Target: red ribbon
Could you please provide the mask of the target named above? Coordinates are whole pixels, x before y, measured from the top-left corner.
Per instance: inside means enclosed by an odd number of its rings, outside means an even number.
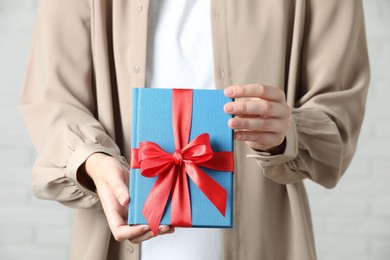
[[[232,152],[213,152],[210,144],[209,135],[206,133],[201,134],[189,143],[188,142],[190,133],[192,117],[192,90],[172,89],[172,116],[175,147],[176,151],[172,154],[165,152],[158,144],[151,142],[141,142],[138,148],[131,149],[131,168],[140,168],[142,175],[149,178],[158,176],[158,177],[146,201],[142,212],[151,228],[152,232],[156,235],[170,194],[172,193],[171,204],[171,226],[178,226],[187,227],[192,225],[190,199],[189,195],[187,174],[191,179],[207,197],[219,211],[225,217],[227,194],[226,190],[207,174],[202,171],[198,166],[204,167],[220,171],[226,171],[233,172],[234,168],[234,160]]]

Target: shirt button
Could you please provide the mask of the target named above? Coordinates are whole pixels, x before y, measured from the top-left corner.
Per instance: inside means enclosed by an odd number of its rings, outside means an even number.
[[[221,69],[220,72],[220,79],[223,80],[225,79],[226,74],[224,69]]]
[[[126,247],[126,252],[131,254],[132,253],[134,252],[134,248],[129,244],[127,244]]]
[[[133,69],[134,72],[138,74],[140,71],[140,67],[138,66],[134,66]]]
[[[214,15],[217,20],[221,20],[222,16],[222,11],[220,10],[216,10]]]
[[[136,9],[139,13],[140,12],[143,10],[143,5],[141,4],[139,4]]]

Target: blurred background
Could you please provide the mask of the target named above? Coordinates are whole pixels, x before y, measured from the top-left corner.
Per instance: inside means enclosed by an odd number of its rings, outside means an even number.
[[[352,164],[335,189],[327,190],[308,181],[306,183],[312,210],[318,256],[319,260],[390,260],[390,28],[390,0],[364,0],[367,32],[372,71],[372,79],[368,99],[366,115],[357,152]],[[35,154],[16,106],[30,45],[32,28],[38,0],[0,0],[0,123],[0,213],[0,259],[8,260],[27,259],[33,260],[54,259],[67,259],[67,250],[71,221],[70,210],[55,202],[41,201],[34,198],[30,188],[30,173]]]

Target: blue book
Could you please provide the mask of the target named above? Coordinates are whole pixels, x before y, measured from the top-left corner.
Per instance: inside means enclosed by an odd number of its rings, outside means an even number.
[[[172,122],[172,89],[165,89],[133,88],[132,93],[132,122],[131,145],[132,149],[138,149],[141,142],[153,142],[157,144],[167,153],[174,154],[175,146]],[[208,133],[210,140],[210,144],[213,152],[233,152],[233,131],[226,125],[231,116],[223,112],[223,106],[232,100],[224,96],[223,90],[192,90],[192,118],[188,143],[203,133]],[[214,170],[202,166],[198,167],[227,191],[225,217],[219,211],[209,199],[189,177],[187,179],[190,199],[192,227],[206,227],[225,228],[232,227],[233,219],[233,171],[226,171]],[[142,212],[145,203],[158,177],[146,177],[142,175],[140,168],[131,166],[130,173],[130,201],[128,219],[128,224],[148,224]],[[169,196],[160,224],[165,225],[171,225],[171,195]]]

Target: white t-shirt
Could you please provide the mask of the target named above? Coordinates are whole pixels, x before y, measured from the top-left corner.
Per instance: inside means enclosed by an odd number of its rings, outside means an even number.
[[[149,4],[148,27],[146,78],[146,86],[153,88],[189,88],[214,89],[214,70],[211,31],[210,10],[210,0],[151,0]]]
[[[214,70],[211,33],[210,8],[210,0],[151,0],[149,4],[147,60],[146,77],[146,86],[152,88],[185,88],[214,89]],[[188,228],[176,228],[176,233],[157,237],[142,243],[141,250],[141,260],[147,260],[188,260],[221,259],[222,245],[222,232],[218,229]]]

